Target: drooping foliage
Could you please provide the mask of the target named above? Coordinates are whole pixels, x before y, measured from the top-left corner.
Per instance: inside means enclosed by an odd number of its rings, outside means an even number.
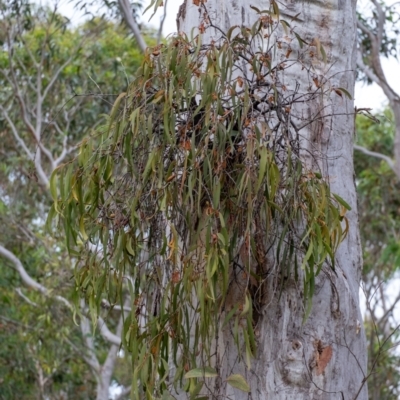
[[[278,296],[288,279],[302,279],[305,317],[310,310],[315,277],[326,263],[334,269],[334,253],[347,232],[346,210],[350,208],[345,201],[333,193],[319,171],[306,169],[303,160],[304,142],[302,132],[312,121],[300,118],[292,109],[299,102],[314,102],[318,96],[341,95],[345,100],[346,90],[315,82],[289,91],[284,84],[284,71],[299,60],[291,57],[291,40],[300,44],[300,50],[324,59],[325,52],[318,42],[308,43],[292,30],[288,22],[280,20],[276,3],[272,2],[271,10],[260,13],[260,19],[250,28],[234,27],[210,44],[203,44],[200,35],[191,40],[183,36],[174,37],[167,45],[149,50],[132,84],[116,101],[106,124],[79,146],[79,157],[56,170],[50,181],[54,203],[48,221],[58,218],[65,231],[68,249],[77,260],[75,272],[76,283],[88,300],[95,321],[103,295],[113,304],[120,303],[123,283],[130,289],[133,310],[126,317],[123,343],[133,356],[133,396],[138,399],[143,391],[154,397],[166,392],[170,385],[184,385],[194,398],[201,389],[204,377],[216,377],[219,365],[212,357],[213,342],[221,328],[231,322],[238,346],[243,349],[243,359],[249,363],[256,346],[254,333],[260,308],[264,305],[266,284],[271,285]],[[285,28],[289,40],[276,42],[273,33]],[[173,382],[167,379],[172,364],[176,368]],[[240,379],[236,386],[246,387]]]

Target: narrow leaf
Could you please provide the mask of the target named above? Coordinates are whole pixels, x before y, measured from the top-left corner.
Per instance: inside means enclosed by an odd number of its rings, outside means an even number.
[[[228,384],[235,388],[240,390],[244,392],[250,392],[250,388],[247,382],[243,376],[239,374],[232,374],[234,375],[230,375],[227,379]]]
[[[341,87],[338,88],[338,90],[342,91],[351,101],[352,97],[351,94],[345,89]]]
[[[201,378],[205,377],[206,378],[210,378],[217,377],[218,373],[213,368],[209,367],[205,367],[203,368],[196,368],[191,370],[185,374],[185,378],[187,379],[192,378]]]
[[[351,207],[343,198],[336,194],[333,194],[334,198],[344,207],[348,210],[350,211],[351,209]]]

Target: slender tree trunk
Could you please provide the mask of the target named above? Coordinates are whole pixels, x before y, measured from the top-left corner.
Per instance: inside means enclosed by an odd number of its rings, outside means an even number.
[[[394,115],[395,123],[395,139],[394,148],[395,168],[395,172],[399,180],[400,178],[400,99],[397,95],[397,98],[393,99],[390,100],[390,106],[392,109]]]
[[[357,206],[352,158],[354,125],[353,102],[333,89],[342,87],[352,94],[354,89],[355,67],[356,2],[349,0],[328,0],[319,2],[282,0],[279,4],[281,18],[287,20],[300,36],[308,43],[321,44],[326,52],[326,63],[309,54],[286,71],[285,84],[289,93],[299,84],[307,90],[305,86],[321,84],[331,85],[331,96],[322,96],[318,101],[296,104],[291,112],[298,124],[311,119],[316,120],[302,130],[304,153],[304,161],[311,169],[318,168],[330,183],[332,191],[343,197],[353,208],[347,215],[350,226],[349,234],[336,253],[336,269],[334,273],[329,267],[323,269],[316,281],[316,290],[310,317],[303,323],[304,310],[301,289],[295,281],[289,282],[281,296],[271,294],[257,327],[258,335],[258,349],[250,370],[245,367],[245,363],[239,362],[240,356],[229,329],[221,334],[218,344],[225,376],[235,373],[242,374],[250,385],[251,395],[229,386],[223,378],[216,389],[221,399],[259,399],[290,400],[329,399],[364,400],[368,398],[366,386],[363,381],[366,374],[367,356],[366,343],[359,306],[359,285],[362,260],[358,225]],[[265,0],[209,0],[205,2],[189,0],[182,5],[178,17],[178,29],[190,35],[194,27],[199,27],[204,20],[205,12],[215,26],[226,32],[233,25],[251,26],[258,16],[250,4],[262,10],[268,9],[269,3]],[[206,42],[221,36],[216,30],[207,29],[202,42]],[[291,42],[294,57],[300,54],[299,43]],[[271,282],[270,293],[275,293]]]
[[[119,347],[115,345],[112,345],[108,353],[107,359],[101,367],[98,377],[96,392],[97,394],[96,400],[109,400],[111,382],[116,360],[117,358]]]

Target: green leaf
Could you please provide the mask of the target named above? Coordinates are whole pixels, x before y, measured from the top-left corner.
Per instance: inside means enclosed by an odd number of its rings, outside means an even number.
[[[308,44],[305,40],[300,37],[300,35],[298,35],[295,31],[294,34],[298,41],[301,49],[302,47],[303,49],[303,44]]]
[[[79,229],[81,234],[84,241],[86,241],[88,240],[88,236],[85,229],[84,222],[84,215],[82,215],[79,222]]]
[[[323,60],[326,65],[327,62],[327,57],[324,47],[323,48],[322,44],[320,44],[320,50]]]
[[[261,13],[260,9],[259,9],[256,7],[252,5],[250,5],[250,9],[251,8],[257,12],[259,15]]]
[[[280,15],[280,13],[279,8],[277,2],[274,0],[272,2],[273,11],[276,16],[277,14],[278,19]]]
[[[334,198],[344,207],[348,210],[350,211],[351,209],[351,207],[343,198],[336,194],[333,194]]]
[[[352,98],[351,94],[344,88],[340,87],[336,89],[339,90],[342,92],[351,100]]]
[[[56,203],[58,197],[57,184],[57,182],[58,168],[56,168],[51,175],[49,184],[50,186],[50,192],[53,199]]]
[[[228,384],[235,388],[240,390],[244,392],[250,392],[250,387],[245,379],[242,375],[238,374],[232,374],[234,375],[230,375],[227,379]]]
[[[218,373],[213,368],[209,367],[206,367],[202,368],[196,368],[191,370],[186,373],[184,377],[187,379],[192,378],[210,378],[217,377]]]
[[[119,94],[119,95],[115,101],[115,102],[110,113],[110,119],[109,123],[108,134],[109,134],[111,127],[111,126],[114,121],[120,106],[122,100],[126,95],[125,91]]]
[[[267,166],[268,158],[267,159],[268,152],[266,148],[264,147],[259,150],[260,154],[259,174],[257,184],[255,189],[257,193],[260,188],[261,184],[264,178]]]

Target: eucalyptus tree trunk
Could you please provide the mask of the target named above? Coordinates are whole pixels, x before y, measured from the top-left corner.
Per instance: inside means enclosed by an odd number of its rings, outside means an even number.
[[[366,374],[366,343],[359,306],[359,285],[362,260],[358,226],[357,207],[352,158],[354,123],[353,101],[344,95],[354,91],[355,66],[356,4],[355,0],[327,0],[322,2],[283,0],[279,2],[280,18],[288,21],[305,43],[315,44],[317,54],[323,47],[326,58],[324,62],[318,60],[311,52],[285,71],[285,84],[289,93],[299,87],[330,85],[331,95],[322,95],[315,101],[295,103],[291,111],[293,120],[302,128],[303,161],[311,169],[318,168],[330,183],[332,191],[347,201],[352,209],[347,215],[349,223],[349,233],[337,251],[335,272],[325,266],[316,279],[316,288],[310,315],[305,321],[301,286],[290,278],[281,295],[277,294],[271,283],[268,287],[270,293],[257,325],[258,348],[250,369],[237,360],[241,358],[228,327],[220,336],[219,353],[223,367],[223,376],[215,389],[218,393],[215,398],[240,400],[245,399],[303,400],[316,399],[367,399]],[[203,35],[203,44],[215,40],[234,25],[252,26],[258,17],[251,5],[261,10],[270,8],[267,0],[214,0],[202,1],[186,0],[181,7],[178,17],[178,29],[190,36],[194,27],[206,27],[211,23],[222,31],[209,27]],[[251,387],[251,395],[226,384],[225,378],[232,374],[242,374]],[[300,41],[290,43],[293,58],[300,54]],[[282,28],[282,38],[286,35]],[[271,257],[268,262],[275,263]]]

